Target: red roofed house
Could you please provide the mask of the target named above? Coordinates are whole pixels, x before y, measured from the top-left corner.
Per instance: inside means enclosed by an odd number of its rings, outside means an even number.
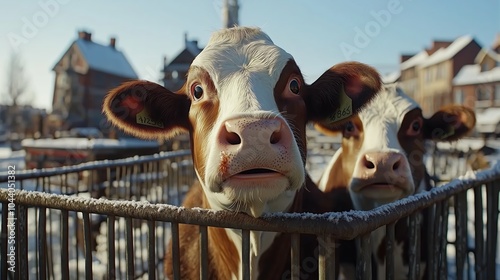
[[[52,69],[56,72],[53,100],[53,110],[48,122],[54,123],[54,119],[59,119],[63,129],[70,129],[76,127],[95,127],[106,132],[107,128],[105,118],[101,112],[103,98],[108,91],[126,81],[139,78],[123,53],[116,48],[116,38],[112,37],[106,46],[92,41],[91,33],[80,31],[76,40],[70,46]]]

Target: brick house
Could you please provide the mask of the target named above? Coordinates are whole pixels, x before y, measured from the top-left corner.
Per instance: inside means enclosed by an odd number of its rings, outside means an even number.
[[[400,86],[421,105],[425,116],[430,114],[444,105],[453,102],[453,88],[452,81],[464,65],[473,63],[481,48],[481,47],[472,36],[462,36],[453,41],[434,41],[431,47],[422,51],[415,55],[406,55],[402,56]]]
[[[63,130],[78,127],[94,127],[105,130],[105,118],[101,112],[103,99],[108,91],[126,81],[139,78],[123,53],[116,48],[116,38],[111,38],[108,45],[103,45],[92,41],[91,33],[80,31],[77,39],[73,42],[54,66],[55,78],[52,113],[48,118],[48,124],[61,125]]]
[[[500,34],[499,34],[491,49],[484,48],[475,56],[474,64],[466,65],[462,68],[453,81],[454,102],[458,103],[462,103],[475,109],[478,117],[478,125],[476,126],[480,132],[491,133],[495,132],[500,133],[500,127],[495,127],[500,121]]]

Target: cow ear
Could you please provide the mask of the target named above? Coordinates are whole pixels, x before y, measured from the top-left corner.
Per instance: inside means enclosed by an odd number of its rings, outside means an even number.
[[[139,138],[152,139],[159,139],[170,138],[181,132],[188,130],[189,127],[188,114],[190,106],[190,100],[186,95],[179,93],[174,93],[155,83],[144,81],[131,81],[111,90],[104,99],[103,107],[103,111],[112,124],[120,128],[126,132]]]
[[[325,135],[330,136],[335,136],[341,134],[343,129],[342,128],[340,125],[334,124],[336,125],[329,124],[325,122],[316,122],[318,123],[314,123],[314,128],[319,132],[320,132]]]
[[[444,107],[438,111],[430,118],[424,120],[424,138],[437,141],[453,141],[463,137],[473,130],[476,122],[475,114],[473,110],[464,106],[454,105],[451,105]]]
[[[356,113],[376,95],[380,91],[382,83],[379,73],[373,68],[367,65],[357,62],[346,62],[334,66],[321,75],[315,82],[305,87],[303,97],[306,102],[308,121],[321,122],[325,122],[331,124],[344,120]]]

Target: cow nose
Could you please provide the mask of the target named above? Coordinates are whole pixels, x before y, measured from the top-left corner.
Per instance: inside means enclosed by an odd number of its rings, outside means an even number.
[[[291,138],[291,133],[286,133],[284,121],[279,118],[269,119],[259,119],[239,118],[225,121],[222,126],[219,136],[218,135],[221,144],[231,146],[252,145],[265,147],[280,144],[282,144]]]
[[[374,152],[372,153],[366,153],[363,158],[361,166],[364,170],[366,174],[373,174],[377,172],[383,172],[387,174],[400,174],[404,164],[404,157],[401,153],[395,152]]]

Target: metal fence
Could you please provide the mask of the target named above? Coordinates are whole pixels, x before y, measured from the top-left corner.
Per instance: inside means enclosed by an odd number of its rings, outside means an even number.
[[[372,210],[300,216],[285,213],[269,215],[256,219],[240,214],[179,207],[182,197],[195,178],[188,150],[121,160],[95,162],[57,169],[26,171],[0,175],[0,200],[2,207],[0,250],[0,279],[163,279],[163,261],[167,240],[172,238],[174,248],[178,245],[178,225],[186,223],[199,225],[201,236],[209,226],[242,229],[242,248],[249,248],[249,232],[253,230],[291,233],[292,253],[297,251],[299,233],[316,234],[320,242],[318,271],[321,279],[332,279],[335,272],[330,263],[334,262],[335,240],[357,239],[361,246],[356,274],[357,279],[371,279],[371,256],[370,233],[384,225],[388,237],[386,247],[389,253],[393,249],[395,224],[399,219],[409,216],[411,238],[410,280],[419,276],[418,249],[421,237],[417,234],[421,222],[416,213],[426,207],[431,211],[432,219],[429,231],[430,241],[427,245],[429,254],[430,279],[500,279],[500,257],[498,251],[498,201],[500,189],[500,165],[464,178],[454,180],[429,192],[416,195]],[[290,279],[299,279],[300,260],[292,258]],[[391,280],[394,261],[391,254],[387,254],[387,275]],[[248,251],[243,249],[243,271],[249,271]],[[202,279],[206,279],[206,266],[201,265]],[[202,255],[200,264],[207,264],[206,256]],[[206,239],[200,238],[202,247],[206,247]],[[174,249],[174,259],[179,256]]]

